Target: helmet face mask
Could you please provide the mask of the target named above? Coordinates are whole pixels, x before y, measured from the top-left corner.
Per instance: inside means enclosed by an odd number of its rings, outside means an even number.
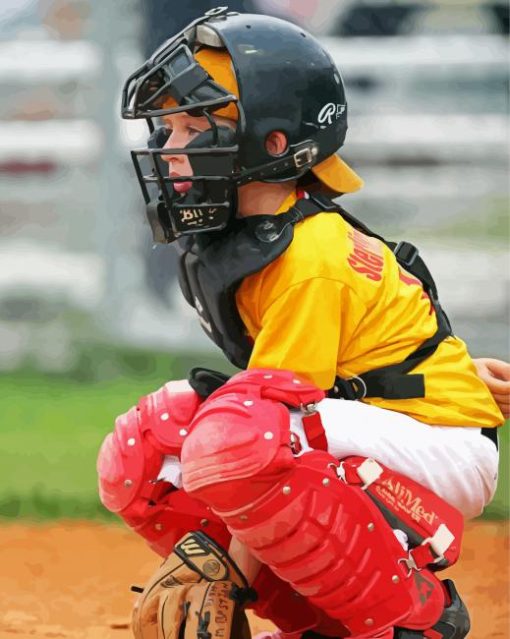
[[[147,208],[147,213],[155,241],[168,243],[185,234],[224,229],[235,210],[236,188],[234,180],[234,162],[239,150],[234,130],[217,124],[211,113],[215,110],[237,101],[236,97],[208,79],[208,75],[195,60],[187,44],[180,38],[173,45],[165,44],[126,83],[123,98],[123,118],[146,118],[150,133],[147,148],[132,150],[131,156]],[[165,116],[183,112],[196,117],[206,116],[212,128],[199,135],[184,148],[165,147],[170,134],[163,125],[156,128],[156,121]],[[169,176],[168,164],[161,157],[170,155],[187,155],[193,172],[192,176],[174,177]],[[183,181],[192,181],[192,187],[185,193],[178,193],[172,185]],[[176,102],[176,107],[165,104],[169,98]]]
[[[148,140],[148,148],[135,150],[130,152],[145,202],[155,241],[168,243],[185,234],[224,229],[233,215],[236,201],[236,186],[234,180],[234,163],[239,148],[235,141],[236,133],[232,128],[219,125],[213,121],[211,128],[199,134],[184,148],[165,147],[169,136],[168,130],[164,127],[155,128]],[[192,175],[179,177],[169,175],[168,163],[161,158],[168,156],[184,155],[188,158],[192,171]],[[192,182],[191,188],[180,194],[174,187],[175,182]],[[155,233],[158,224],[162,227]]]
[[[253,181],[277,182],[299,179],[313,166],[333,153],[342,145],[347,127],[345,98],[340,75],[329,57],[315,40],[300,29],[284,21],[263,16],[231,14],[221,7],[200,18],[159,48],[147,62],[128,78],[123,91],[122,116],[127,119],[145,118],[150,134],[147,148],[133,150],[131,155],[145,202],[155,241],[170,242],[182,235],[225,229],[236,213],[238,187]],[[206,117],[211,127],[197,136],[184,148],[166,147],[169,132],[155,126],[161,117],[184,112],[191,117]],[[226,50],[232,62],[240,98],[216,82],[196,60],[193,53],[204,47]],[[192,176],[171,176],[163,156],[182,155],[187,156],[192,169]],[[285,152],[275,158],[268,151],[265,144],[268,134],[278,130],[286,134],[288,146]],[[233,104],[238,117],[235,129],[222,125],[214,116],[217,111],[221,115]],[[174,183],[191,180],[192,186],[185,194],[174,189]],[[326,110],[330,121],[323,122]]]

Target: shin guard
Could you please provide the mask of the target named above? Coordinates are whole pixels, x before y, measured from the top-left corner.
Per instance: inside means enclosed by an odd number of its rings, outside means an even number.
[[[328,616],[341,622],[351,635],[374,636],[396,625],[414,628],[428,628],[438,621],[444,607],[444,593],[437,578],[428,570],[410,570],[407,563],[409,557],[381,512],[362,486],[346,484],[338,475],[338,461],[326,452],[314,451],[295,458],[290,450],[289,406],[308,405],[307,396],[313,398],[313,389],[302,380],[279,378],[266,371],[247,371],[236,376],[200,406],[182,449],[183,486],[190,495],[203,501],[226,523],[231,533],[247,546],[258,559]]]
[[[329,616],[340,621],[354,635],[363,635],[372,630],[375,634],[404,620],[407,627],[427,627],[436,622],[442,612],[444,599],[438,580],[430,571],[409,571],[405,562],[407,555],[379,510],[360,488],[349,486],[338,479],[332,467],[334,461],[327,453],[313,452],[298,458],[292,472],[262,499],[246,508],[228,512],[216,511],[236,537],[246,544],[258,559],[269,566],[282,579],[290,582],[294,589]]]

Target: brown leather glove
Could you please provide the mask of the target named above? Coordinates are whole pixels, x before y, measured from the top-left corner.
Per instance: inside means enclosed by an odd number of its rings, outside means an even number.
[[[244,576],[223,549],[202,532],[192,532],[184,536],[176,545],[173,551],[162,564],[146,585],[133,610],[132,628],[136,639],[249,639],[251,635],[247,618],[243,606],[248,600],[257,598],[254,591],[250,589]]]

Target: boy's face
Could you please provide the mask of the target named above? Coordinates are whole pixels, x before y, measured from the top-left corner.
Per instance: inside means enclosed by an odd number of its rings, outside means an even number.
[[[177,149],[185,148],[192,140],[205,131],[211,128],[210,122],[205,116],[197,117],[191,116],[184,112],[163,116],[163,125],[167,130],[169,136],[163,148],[168,149],[172,148]],[[169,177],[184,177],[193,175],[193,170],[190,163],[189,158],[186,154],[170,154],[161,156],[162,160],[168,164]],[[183,182],[173,182],[173,188],[178,193],[186,193],[192,186],[192,181],[185,181]],[[225,118],[213,116],[215,121],[218,125],[227,126],[235,130],[237,124],[233,121]]]

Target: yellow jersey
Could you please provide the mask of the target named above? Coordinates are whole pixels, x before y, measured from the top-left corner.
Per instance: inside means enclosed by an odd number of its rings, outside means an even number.
[[[336,376],[352,377],[383,366],[399,363],[436,332],[437,324],[434,310],[419,281],[399,266],[391,250],[382,242],[357,231],[338,214],[319,213],[295,225],[293,242],[281,256],[260,271],[245,278],[236,293],[237,307],[248,334],[255,341],[248,367],[287,369],[308,379],[324,390],[332,388]],[[438,425],[489,427],[502,424],[504,419],[488,388],[478,375],[462,339],[452,336],[443,341],[432,355],[413,369],[412,373],[423,374],[425,381],[425,397],[406,399],[365,398],[363,402],[409,415],[422,422]],[[293,194],[283,202],[278,213],[288,210],[298,198]]]

